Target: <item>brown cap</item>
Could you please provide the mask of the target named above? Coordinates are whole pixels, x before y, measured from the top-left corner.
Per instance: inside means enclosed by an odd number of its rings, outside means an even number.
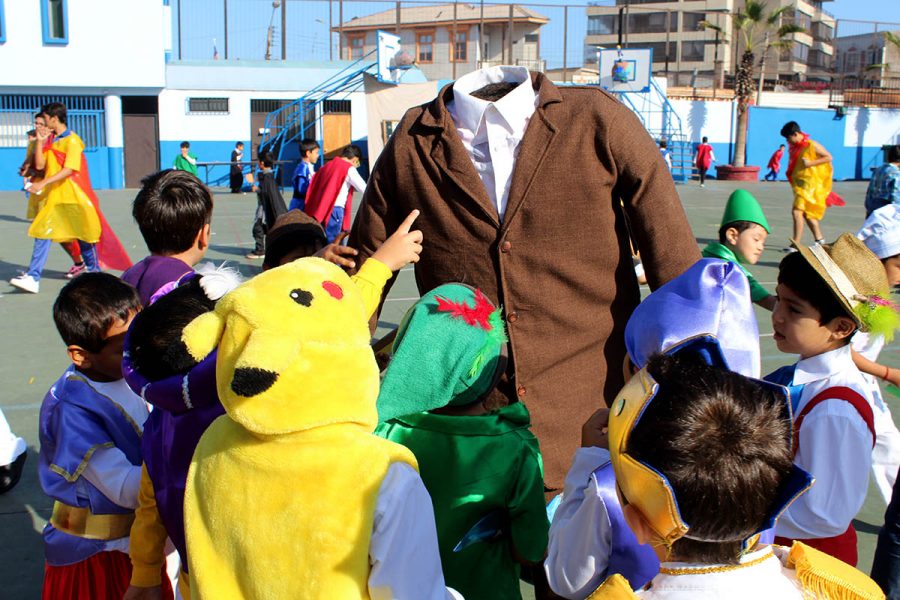
[[[269,268],[277,267],[282,258],[297,247],[318,244],[324,246],[327,242],[324,230],[318,222],[301,210],[293,209],[279,216],[266,234],[264,267]]]
[[[877,295],[887,298],[890,288],[884,267],[878,257],[867,248],[864,243],[850,233],[844,233],[833,243],[806,247],[792,239],[792,245],[797,248],[801,255],[823,279],[861,331],[868,331],[867,325],[861,321],[854,308],[862,302],[867,302],[872,296]]]

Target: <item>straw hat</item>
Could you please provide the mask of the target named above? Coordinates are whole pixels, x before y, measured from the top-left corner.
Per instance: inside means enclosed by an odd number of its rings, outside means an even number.
[[[833,244],[817,244],[807,247],[792,239],[792,244],[823,279],[849,315],[854,320],[861,331],[869,331],[869,324],[861,314],[860,307],[874,302],[876,298],[889,298],[890,287],[883,265],[876,255],[861,241],[850,233],[843,233]]]

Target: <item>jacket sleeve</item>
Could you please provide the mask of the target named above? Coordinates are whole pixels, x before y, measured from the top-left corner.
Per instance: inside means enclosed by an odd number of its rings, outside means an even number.
[[[135,512],[135,519],[132,526],[129,552],[133,569],[131,579],[131,584],[138,587],[153,587],[161,585],[161,572],[166,559],[165,548],[167,533],[160,519],[152,484],[145,466],[142,466],[140,488],[138,499],[139,505]]]
[[[603,120],[605,131],[598,132],[612,157],[617,174],[613,197],[622,201],[634,241],[639,249],[649,285],[653,290],[679,275],[701,258],[699,249],[687,219],[670,173],[655,144],[635,115],[625,107],[620,105],[609,109],[610,116]]]

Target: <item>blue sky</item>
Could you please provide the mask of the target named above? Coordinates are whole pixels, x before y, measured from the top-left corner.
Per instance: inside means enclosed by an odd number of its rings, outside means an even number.
[[[246,60],[261,60],[265,53],[268,25],[274,14],[273,59],[281,59],[281,9],[273,11],[271,0],[228,0],[228,57]],[[333,46],[329,55],[328,0],[287,0],[287,58],[291,60],[327,60],[331,57],[337,58],[337,36],[332,34]],[[541,53],[551,67],[561,67],[563,56],[563,6],[569,3],[567,65],[580,64],[583,54],[583,40],[586,30],[585,1],[561,0],[538,0],[539,4],[521,3],[548,17],[551,22],[542,29]],[[214,46],[221,58],[225,58],[223,0],[181,0],[184,26],[182,33],[183,59],[212,59]],[[900,22],[900,0],[835,0],[822,3],[825,9],[839,19]],[[363,2],[344,0],[344,20],[381,11],[394,11],[394,1]],[[874,30],[871,24],[846,21],[838,26],[838,35],[857,34]],[[338,1],[333,0],[331,23],[338,24]],[[173,0],[173,18],[177,15],[178,0]],[[615,0],[601,0],[602,4],[613,4]],[[433,0],[436,4],[453,0]],[[895,10],[887,11],[886,6],[893,6]],[[466,0],[472,4],[478,0]],[[175,39],[176,56],[178,43]],[[486,0],[493,3],[500,0]]]

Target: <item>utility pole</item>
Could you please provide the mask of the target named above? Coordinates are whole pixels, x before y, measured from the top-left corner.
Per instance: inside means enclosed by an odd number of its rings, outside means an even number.
[[[282,61],[287,60],[286,49],[286,43],[287,35],[286,26],[287,22],[286,13],[287,0],[282,0],[281,5],[281,57]]]

